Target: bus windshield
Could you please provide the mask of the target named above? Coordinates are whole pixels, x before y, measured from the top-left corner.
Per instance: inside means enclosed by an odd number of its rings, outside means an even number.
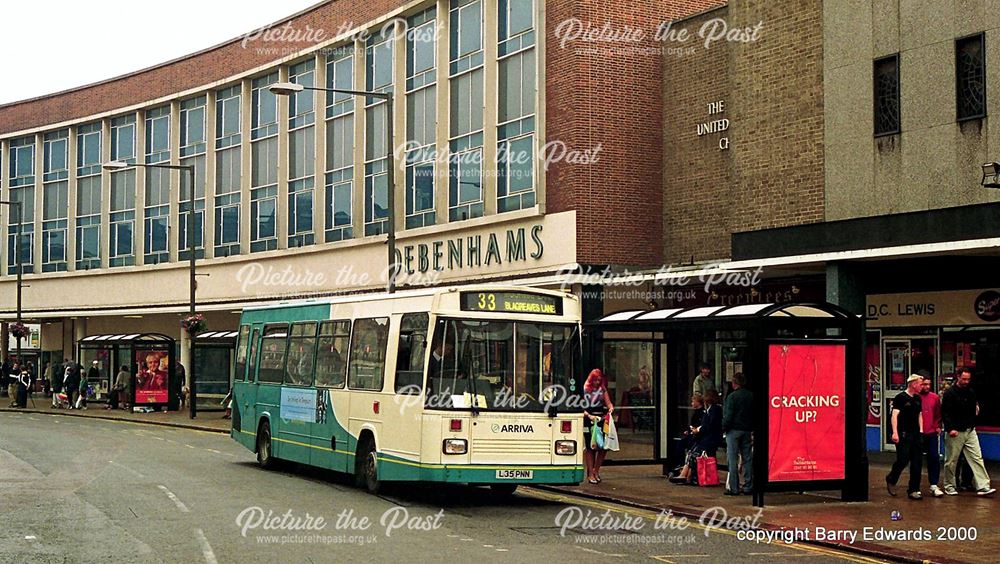
[[[549,412],[554,408],[560,412],[579,411],[579,391],[574,376],[579,363],[580,347],[578,327],[574,325],[536,322],[456,319],[438,319],[431,342],[432,352],[427,369],[427,407],[439,409],[480,409],[506,411]]]

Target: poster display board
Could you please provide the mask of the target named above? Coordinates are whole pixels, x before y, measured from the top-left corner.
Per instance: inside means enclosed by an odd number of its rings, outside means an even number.
[[[846,346],[838,343],[796,344],[771,343],[769,347],[768,434],[768,480],[772,482],[836,480],[845,479],[845,436]]]

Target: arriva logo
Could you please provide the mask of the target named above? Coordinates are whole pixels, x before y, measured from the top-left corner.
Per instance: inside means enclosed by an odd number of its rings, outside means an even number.
[[[492,424],[492,431],[495,433],[532,433],[534,428],[530,425],[508,424],[501,425],[499,424]]]

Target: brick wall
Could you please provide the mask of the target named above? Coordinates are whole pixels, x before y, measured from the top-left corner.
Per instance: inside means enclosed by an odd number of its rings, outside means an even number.
[[[695,49],[693,53],[685,51],[665,58],[664,101],[664,127],[665,145],[664,168],[664,260],[669,264],[711,260],[729,256],[729,237],[734,211],[732,205],[733,149],[719,150],[719,139],[724,136],[739,144],[731,130],[724,133],[698,135],[698,124],[721,118],[733,119],[732,92],[730,81],[730,46],[722,41],[705,50],[695,35],[707,21],[728,15],[726,7],[675,24],[675,29],[684,30],[694,37],[683,46]],[[727,107],[722,113],[710,116],[707,104],[723,100]]]
[[[677,26],[695,34],[709,19],[723,17],[731,28],[752,26],[764,22],[756,42],[716,42],[706,50],[699,45],[695,54],[665,58],[665,106],[664,260],[669,263],[704,262],[730,258],[730,233],[822,221],[824,216],[823,149],[822,5],[810,0],[795,0],[778,3],[753,0],[734,0],[724,9],[686,20]],[[720,118],[731,120],[727,133],[697,136],[697,124]],[[707,103],[724,99],[725,113],[709,117]],[[721,151],[717,143],[720,136],[730,138],[730,149]]]
[[[550,167],[547,179],[547,204],[549,211],[576,209],[578,258],[581,263],[656,266],[662,264],[663,140],[661,126],[663,115],[663,44],[654,39],[659,23],[696,13],[721,3],[717,0],[632,0],[628,2],[608,2],[604,0],[578,0],[574,2],[547,2],[546,106],[547,141],[563,141],[572,149],[590,150],[601,144],[598,162],[587,165],[556,163]],[[607,24],[617,30],[642,28],[645,39],[634,42],[571,42],[561,49],[556,29],[570,17],[598,29]]]

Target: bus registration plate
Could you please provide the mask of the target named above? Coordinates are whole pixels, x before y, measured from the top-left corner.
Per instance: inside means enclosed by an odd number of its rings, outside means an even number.
[[[533,475],[533,470],[522,470],[502,469],[500,470],[496,470],[496,479],[532,479]]]

